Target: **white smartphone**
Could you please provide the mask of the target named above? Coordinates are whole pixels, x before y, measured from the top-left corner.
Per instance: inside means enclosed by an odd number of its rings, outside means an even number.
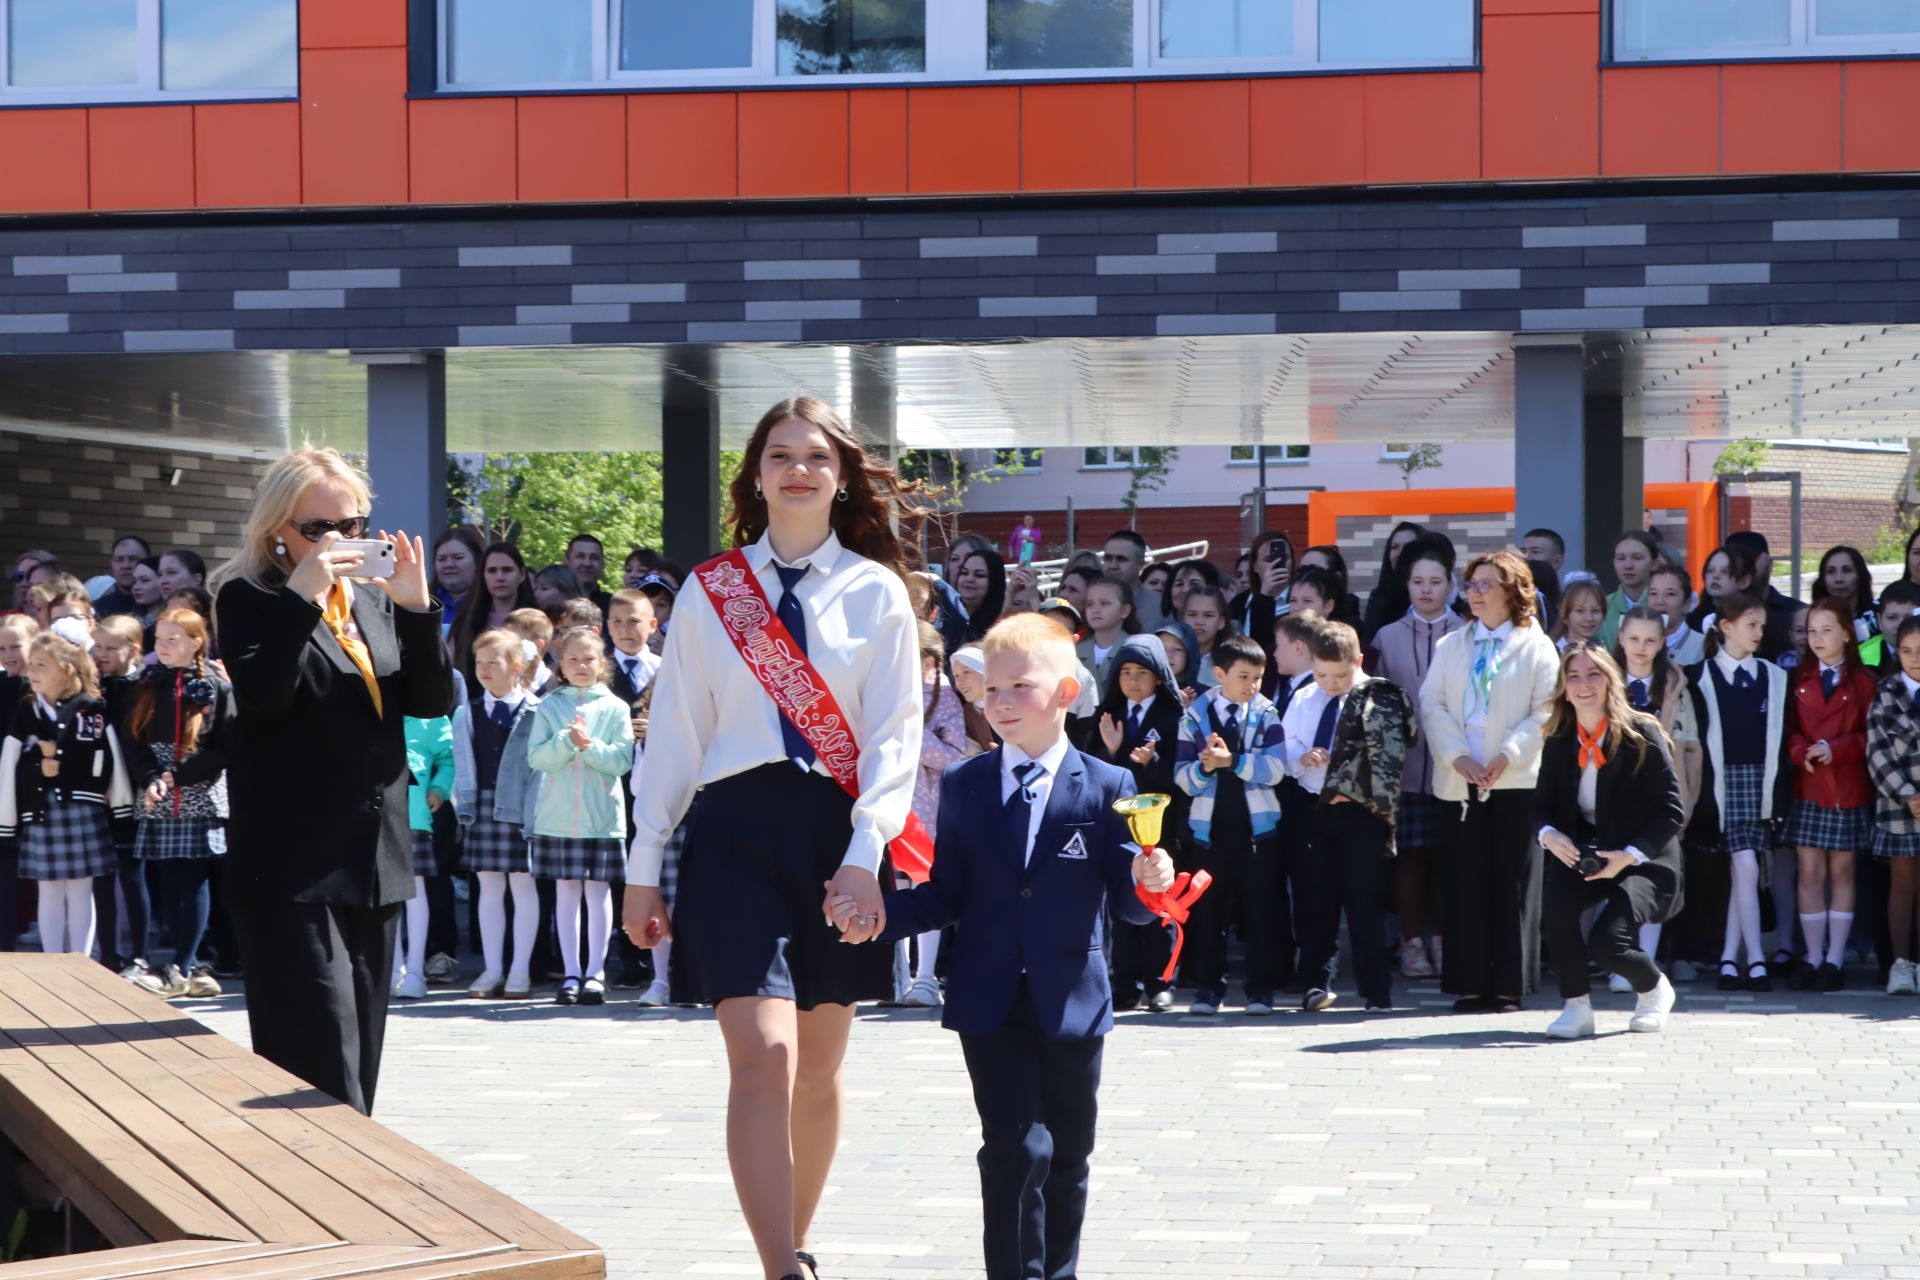
[[[361,565],[348,576],[366,579],[384,579],[393,577],[395,569],[395,544],[390,541],[375,539],[342,539],[333,544],[334,551],[359,551],[363,557]]]

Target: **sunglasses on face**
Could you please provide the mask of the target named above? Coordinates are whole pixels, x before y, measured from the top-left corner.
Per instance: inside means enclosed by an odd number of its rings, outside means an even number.
[[[334,521],[320,519],[289,523],[308,542],[317,542],[329,532],[337,532],[344,538],[353,539],[362,537],[367,529],[369,516],[354,516],[342,520]]]

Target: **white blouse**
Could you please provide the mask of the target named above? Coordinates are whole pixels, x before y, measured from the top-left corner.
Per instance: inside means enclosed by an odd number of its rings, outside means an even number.
[[[923,686],[917,627],[905,586],[894,572],[848,549],[831,533],[819,548],[793,562],[811,566],[796,588],[805,617],[809,657],[845,715],[859,745],[859,794],[853,806],[851,838],[843,864],[878,872],[886,845],[905,829],[921,752]],[[655,681],[646,756],[635,799],[635,832],[626,869],[628,883],[658,886],[666,843],[700,788],[763,765],[787,760],[778,710],[728,636],[697,576],[689,576],[675,604],[673,622]],[[765,535],[743,552],[769,602],[777,606],[783,591],[771,545]]]

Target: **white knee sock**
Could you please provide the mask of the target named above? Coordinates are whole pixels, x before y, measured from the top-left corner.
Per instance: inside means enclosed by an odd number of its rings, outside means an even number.
[[[585,886],[583,881],[575,879],[555,880],[556,917],[555,937],[566,978],[578,979],[582,977],[580,945],[580,916]]]
[[[506,926],[505,898],[507,890],[507,874],[503,872],[482,871],[477,873],[479,884],[478,918],[485,973],[493,974],[503,973],[503,950]]]
[[[424,878],[415,876],[415,894],[405,905],[406,935],[406,960],[409,973],[424,978],[429,911]]]
[[[1825,959],[1827,963],[1840,967],[1844,959],[1845,948],[1855,913],[1831,911],[1827,914],[1829,933]]]
[[[536,882],[532,874],[515,872],[507,875],[507,884],[514,901],[514,934],[510,973],[524,977],[529,974],[531,956],[537,937],[540,909]]]
[[[930,982],[935,981],[935,971],[942,935],[940,931],[935,930],[918,935],[919,949],[916,978]]]
[[[654,983],[664,987],[669,986],[670,969],[671,941],[664,941],[655,945],[652,951],[654,970]]]
[[[92,879],[74,879],[65,882],[67,898],[67,942],[69,951],[84,956],[90,956],[95,946],[97,918]]]
[[[1744,943],[1747,965],[1762,963],[1761,946],[1758,858],[1754,850],[1737,850],[1731,854],[1732,885],[1730,891],[1722,963],[1738,959],[1740,947]]]
[[[1829,913],[1822,911],[1813,913],[1800,912],[1798,916],[1805,941],[1805,958],[1807,963],[1816,966],[1822,963]]]
[[[585,886],[585,901],[587,916],[587,961],[583,974],[584,978],[603,979],[605,964],[611,937],[612,904],[610,883],[602,881],[586,881]]]
[[[1638,940],[1640,950],[1657,963],[1657,955],[1664,925],[1657,923],[1645,923],[1638,927]]]

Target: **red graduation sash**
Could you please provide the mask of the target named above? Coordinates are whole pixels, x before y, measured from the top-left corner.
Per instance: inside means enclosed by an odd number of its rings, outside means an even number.
[[[844,714],[824,680],[778,616],[741,551],[736,548],[696,569],[695,574],[714,605],[724,632],[774,703],[808,742],[831,777],[850,797],[859,798],[859,749]],[[887,846],[894,868],[917,884],[928,879],[933,858],[933,842],[918,817],[910,811],[903,832]]]

